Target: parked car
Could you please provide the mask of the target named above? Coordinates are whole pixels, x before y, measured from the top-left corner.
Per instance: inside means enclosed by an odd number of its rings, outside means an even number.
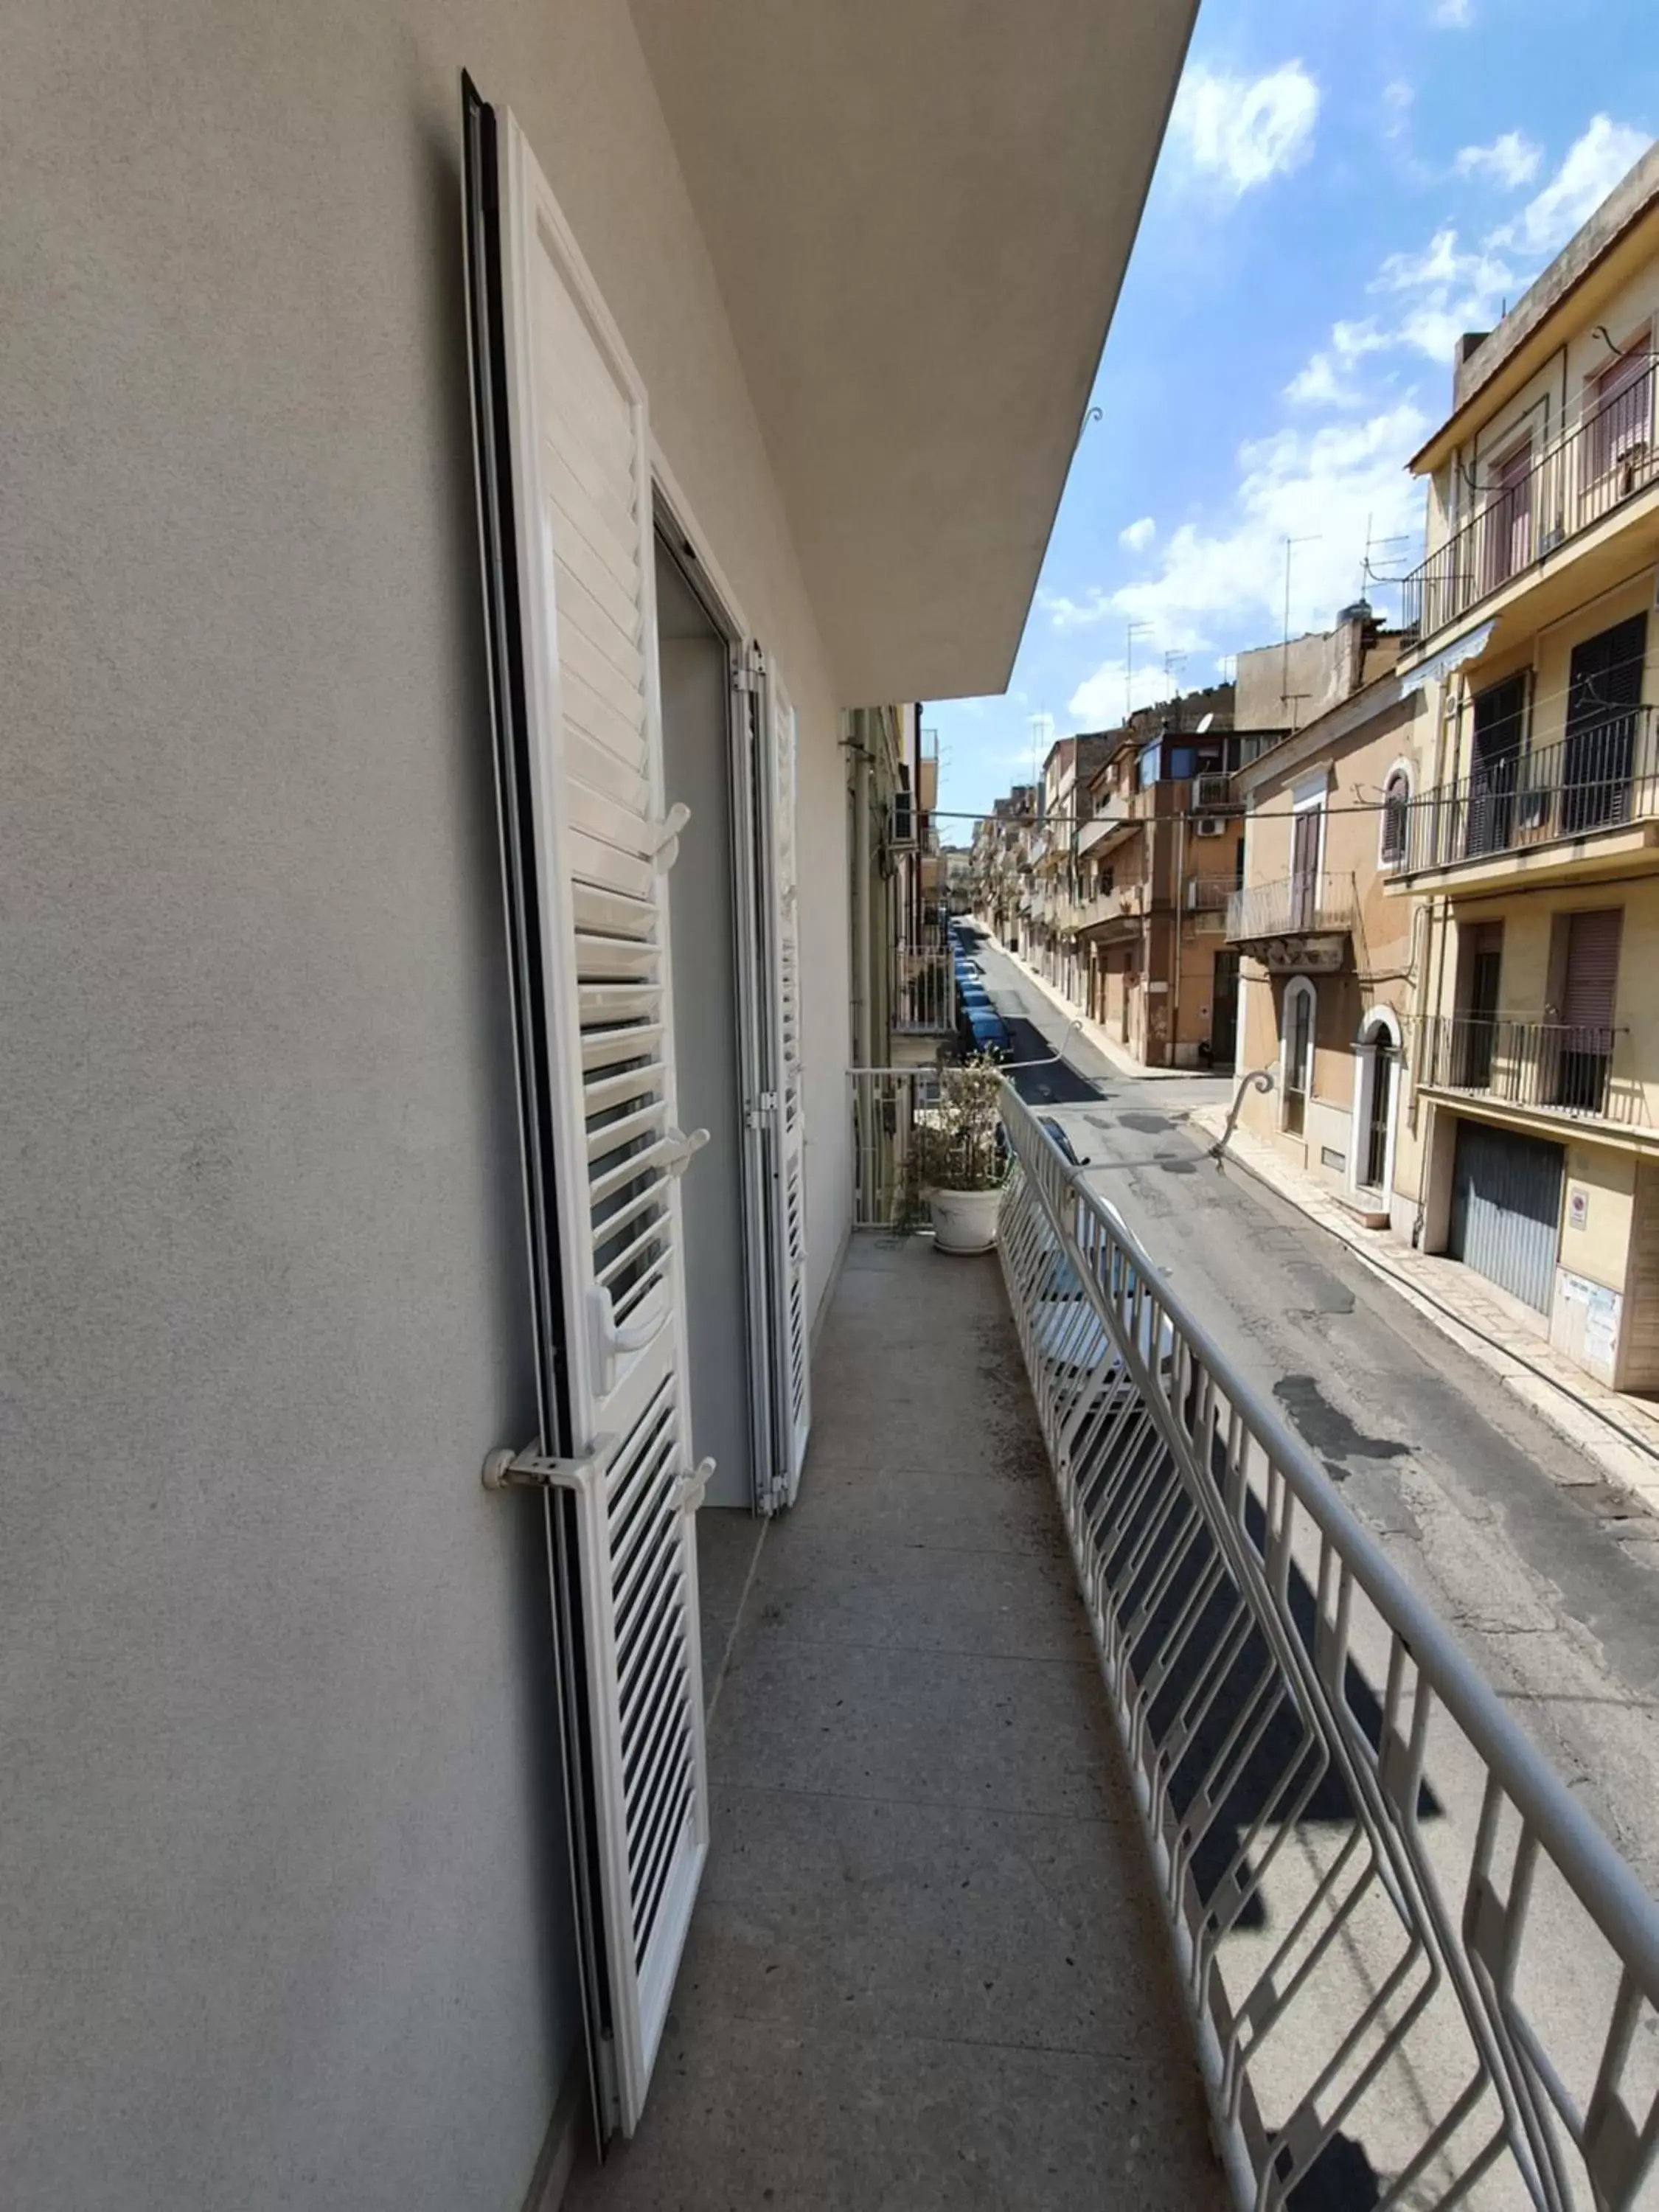
[[[1013,1059],[1015,1048],[1012,1036],[1006,1024],[990,1005],[988,998],[983,1004],[963,1006],[959,1024],[965,1051],[987,1054],[999,1062]]]

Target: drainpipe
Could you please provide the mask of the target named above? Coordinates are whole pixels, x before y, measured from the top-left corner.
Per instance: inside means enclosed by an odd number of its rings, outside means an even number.
[[[852,715],[854,792],[852,975],[854,1052],[855,1065],[864,1068],[872,1065],[871,927],[871,760],[867,743],[867,722],[865,710],[858,710]]]

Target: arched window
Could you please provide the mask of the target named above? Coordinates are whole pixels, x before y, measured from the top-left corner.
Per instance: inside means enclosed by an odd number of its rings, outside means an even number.
[[[1286,985],[1283,999],[1281,1039],[1281,1125],[1287,1133],[1300,1135],[1304,1131],[1307,1098],[1312,1086],[1316,1012],[1316,987],[1304,976],[1295,977]]]
[[[1401,1061],[1401,1034],[1400,1022],[1391,1008],[1378,1006],[1365,1017],[1355,1042],[1355,1111],[1352,1118],[1349,1180],[1355,1191],[1387,1195],[1391,1180],[1395,1120],[1400,1089]]]
[[[1382,801],[1380,858],[1383,867],[1397,869],[1404,865],[1407,856],[1409,817],[1410,784],[1409,774],[1402,766],[1391,770],[1385,785]]]

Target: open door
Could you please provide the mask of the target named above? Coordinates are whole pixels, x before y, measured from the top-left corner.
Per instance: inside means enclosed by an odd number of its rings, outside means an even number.
[[[530,1452],[495,1455],[491,1479],[542,1486],[549,1497],[555,1616],[563,1677],[572,1841],[600,2136],[640,2118],[705,1856],[708,1820],[694,1519],[701,1484],[690,1433],[678,1176],[696,1143],[677,1127],[666,874],[683,821],[664,817],[648,440],[644,390],[521,131],[465,85],[469,302],[480,507],[543,1434]]]

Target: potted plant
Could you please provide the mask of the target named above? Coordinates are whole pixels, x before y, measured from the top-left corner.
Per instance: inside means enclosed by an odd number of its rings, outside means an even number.
[[[910,1165],[917,1192],[929,1200],[937,1249],[955,1254],[978,1254],[995,1244],[1006,1160],[1000,1130],[1000,1075],[994,1060],[982,1056],[941,1073],[938,1103],[920,1113],[914,1132]]]

